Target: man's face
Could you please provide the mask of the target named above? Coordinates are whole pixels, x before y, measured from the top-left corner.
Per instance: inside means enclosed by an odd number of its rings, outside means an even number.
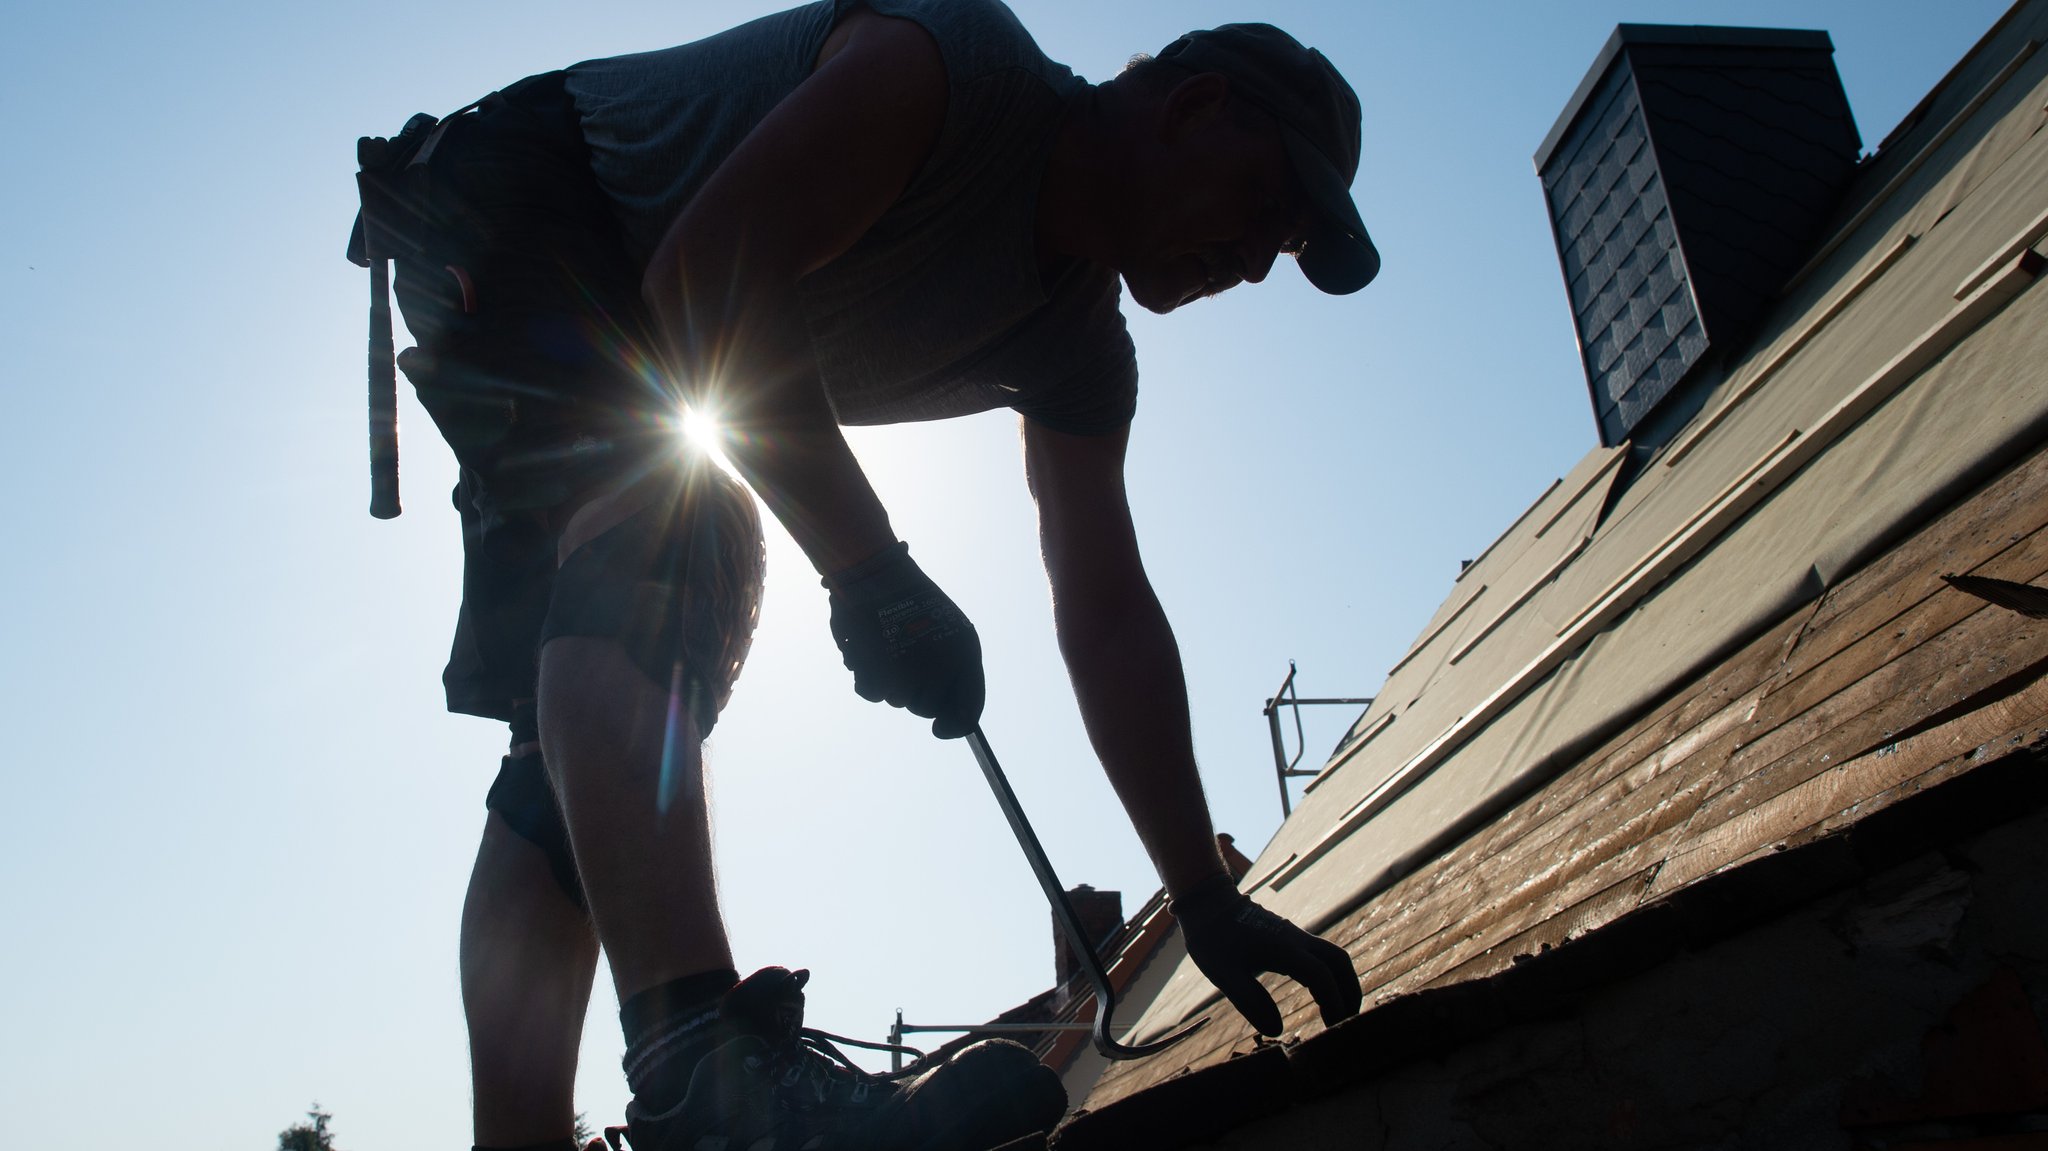
[[[1245,282],[1262,282],[1280,253],[1297,251],[1310,221],[1277,126],[1261,113],[1223,106],[1199,91],[1190,96],[1178,90],[1165,101],[1157,143],[1133,158],[1132,198],[1125,224],[1125,241],[1117,267],[1133,300],[1149,311],[1162,314]]]

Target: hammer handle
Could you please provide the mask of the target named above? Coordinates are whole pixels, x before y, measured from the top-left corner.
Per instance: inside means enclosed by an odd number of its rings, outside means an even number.
[[[392,519],[401,513],[398,483],[397,403],[394,341],[389,296],[389,260],[372,260],[372,291],[368,356],[368,404],[371,487],[370,515],[379,519]]]

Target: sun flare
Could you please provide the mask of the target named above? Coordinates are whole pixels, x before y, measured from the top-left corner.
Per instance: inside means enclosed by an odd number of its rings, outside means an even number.
[[[691,446],[706,451],[716,451],[719,447],[722,434],[718,420],[711,414],[692,408],[684,408],[681,427],[683,436]]]
[[[727,438],[727,432],[715,413],[686,405],[682,408],[680,421],[677,427],[679,449],[701,454],[729,473],[734,470],[723,448]]]

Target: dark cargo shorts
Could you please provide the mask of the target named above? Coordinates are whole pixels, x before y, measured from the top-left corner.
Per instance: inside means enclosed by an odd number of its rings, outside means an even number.
[[[464,544],[463,598],[444,679],[449,710],[511,722],[515,740],[530,738],[539,649],[544,636],[582,634],[667,635],[720,704],[750,638],[759,597],[761,541],[750,494],[707,465],[685,466],[673,432],[678,402],[655,365],[653,334],[640,298],[640,275],[595,178],[561,72],[524,79],[453,119],[433,146],[417,188],[423,253],[396,261],[395,294],[417,345],[398,361],[462,467],[454,496]],[[665,516],[640,515],[577,552],[566,572],[598,575],[628,589],[625,604],[556,603],[556,546],[567,517],[588,496],[627,479],[672,473],[685,500],[664,504]],[[552,790],[533,757],[509,757],[487,801],[517,832],[546,849],[572,895],[574,875]],[[686,565],[697,594],[679,585],[681,542],[704,537],[705,507],[722,547],[703,564]]]
[[[424,253],[396,261],[395,292],[416,344],[399,362],[462,468],[454,499],[461,521],[465,560],[463,604],[444,680],[450,710],[511,721],[517,701],[532,699],[537,640],[548,606],[560,522],[598,486],[673,452],[673,439],[659,430],[676,406],[647,361],[653,343],[639,295],[639,278],[595,179],[560,72],[523,80],[449,121],[416,186]]]

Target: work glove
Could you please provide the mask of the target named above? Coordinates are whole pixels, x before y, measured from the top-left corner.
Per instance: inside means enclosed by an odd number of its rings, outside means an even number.
[[[1171,910],[1180,924],[1189,958],[1259,1033],[1276,1037],[1282,1032],[1282,1018],[1276,1004],[1256,977],[1270,971],[1296,980],[1312,994],[1326,1026],[1358,1014],[1363,999],[1359,981],[1346,950],[1308,932],[1259,905],[1237,890],[1234,881],[1225,874],[1200,886],[1171,902]]]
[[[830,594],[830,628],[846,667],[853,672],[855,692],[870,702],[883,701],[933,720],[932,733],[948,740],[974,731],[985,703],[985,683],[978,635],[969,620],[908,555],[907,543],[897,542],[876,556],[823,580]]]

